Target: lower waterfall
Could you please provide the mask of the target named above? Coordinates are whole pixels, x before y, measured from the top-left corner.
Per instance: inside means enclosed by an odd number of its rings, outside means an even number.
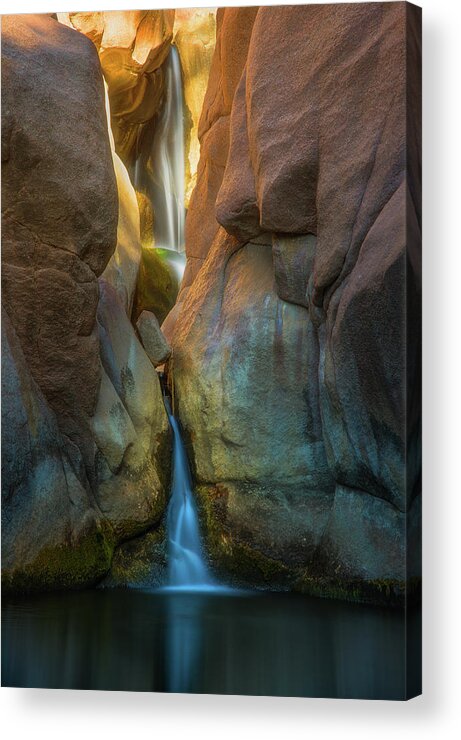
[[[214,582],[210,574],[203,554],[199,530],[199,522],[192,489],[192,481],[186,453],[184,445],[177,422],[171,410],[169,399],[165,397],[165,404],[174,438],[173,445],[173,469],[171,497],[167,514],[168,572],[168,588],[214,588]]]

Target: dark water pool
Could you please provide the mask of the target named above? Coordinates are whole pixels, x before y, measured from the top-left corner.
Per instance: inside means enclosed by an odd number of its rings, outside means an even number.
[[[420,616],[415,610],[409,616],[409,641],[406,636],[403,612],[285,594],[258,594],[236,593],[232,595],[155,592],[107,589],[2,601],[2,686],[83,689],[326,697],[401,699],[418,692],[418,645],[420,633]],[[406,676],[405,661],[408,652],[410,669]]]

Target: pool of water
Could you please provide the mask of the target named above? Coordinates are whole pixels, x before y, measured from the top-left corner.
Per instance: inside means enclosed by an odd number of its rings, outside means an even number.
[[[98,589],[87,591],[2,600],[2,686],[23,687],[178,692],[289,696],[400,699],[418,692],[418,645],[420,637],[420,616],[418,611],[410,612],[407,642],[403,612],[287,594],[231,592],[213,593]],[[407,652],[409,656],[409,671],[404,671]]]

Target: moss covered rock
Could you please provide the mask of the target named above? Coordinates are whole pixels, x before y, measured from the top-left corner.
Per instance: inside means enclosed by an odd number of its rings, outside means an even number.
[[[130,587],[153,588],[165,585],[167,578],[167,552],[164,526],[160,526],[147,532],[136,538],[121,544],[116,548],[109,573],[101,583],[101,587]]]

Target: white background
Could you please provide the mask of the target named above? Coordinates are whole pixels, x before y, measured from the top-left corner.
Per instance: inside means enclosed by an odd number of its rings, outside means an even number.
[[[313,738],[393,740],[460,737],[460,596],[461,499],[460,478],[461,451],[460,364],[461,245],[460,158],[460,0],[422,0],[424,25],[424,372],[424,696],[407,703],[119,693],[0,689],[0,713],[3,736],[11,740],[24,738],[79,740],[135,738],[243,740]],[[1,7],[2,13],[195,6],[206,6],[214,3],[105,0],[6,0]],[[255,5],[242,0],[225,5]]]

